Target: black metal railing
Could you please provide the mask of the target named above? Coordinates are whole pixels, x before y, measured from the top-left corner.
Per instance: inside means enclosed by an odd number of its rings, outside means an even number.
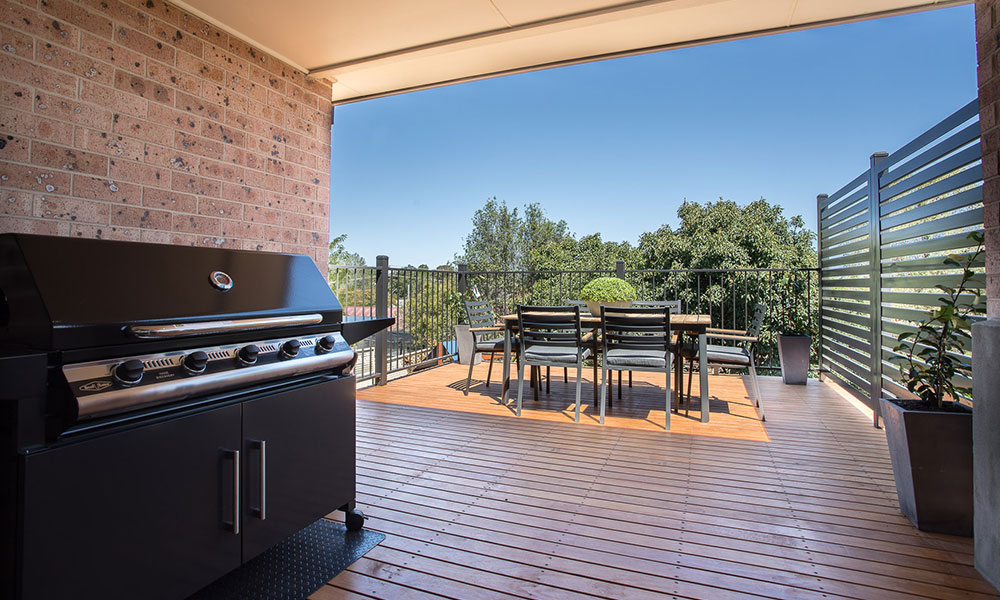
[[[770,308],[757,349],[757,362],[765,372],[778,370],[777,336],[795,322],[800,331],[814,333],[818,328],[818,269],[691,269],[647,270],[627,269],[621,260],[614,270],[535,271],[471,271],[461,264],[455,271],[388,267],[388,257],[380,256],[375,267],[330,267],[330,282],[345,308],[345,320],[381,316],[395,317],[397,323],[383,335],[358,344],[359,360],[356,370],[359,379],[385,382],[391,374],[436,365],[454,358],[457,352],[455,326],[464,321],[463,299],[486,300],[498,315],[513,313],[518,304],[560,305],[580,297],[581,288],[594,277],[617,276],[635,286],[639,300],[681,300],[684,312],[710,315],[714,326],[729,329],[746,329],[758,301]],[[813,365],[818,364],[819,339],[814,335]]]

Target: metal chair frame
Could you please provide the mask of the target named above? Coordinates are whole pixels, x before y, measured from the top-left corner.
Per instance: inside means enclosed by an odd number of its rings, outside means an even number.
[[[635,365],[628,366],[629,371],[658,372],[665,373],[665,427],[669,431],[671,415],[671,361],[672,337],[670,327],[670,317],[671,311],[669,306],[645,307],[637,307],[633,306],[624,308],[606,307],[601,308],[603,353],[600,422],[604,424],[607,398],[608,374],[616,365],[608,365],[608,352],[618,349],[642,350],[654,353],[663,352],[664,366],[658,367]]]
[[[659,308],[664,307],[668,308],[671,314],[680,314],[682,309],[681,300],[677,300],[647,301],[633,301],[630,307],[645,308]],[[622,396],[622,371],[618,370],[618,396],[620,400]],[[632,371],[628,370],[628,387],[632,388]],[[680,369],[680,362],[678,359],[677,364],[677,369]],[[677,388],[681,385],[679,379],[676,386]],[[611,399],[609,394],[609,401]]]
[[[566,366],[566,362],[529,359],[528,354],[533,347],[547,347],[562,348],[575,352],[577,373],[576,386],[575,421],[579,423],[581,408],[581,391],[583,362],[588,354],[583,335],[580,318],[579,306],[517,306],[518,322],[521,346],[521,360],[518,365],[518,390],[516,412],[517,416],[521,415],[523,395],[524,373],[524,366]]]
[[[484,301],[465,301],[465,307],[471,333],[473,337],[473,351],[470,362],[466,385],[463,393],[467,396],[470,389],[473,370],[475,363],[475,355],[488,352],[478,350],[479,336],[492,332],[503,332],[505,327],[497,325],[497,320],[488,302]],[[497,347],[489,351],[490,355],[487,379],[485,385],[489,388],[493,363]],[[519,361],[518,354],[518,348],[512,347],[514,359]]]

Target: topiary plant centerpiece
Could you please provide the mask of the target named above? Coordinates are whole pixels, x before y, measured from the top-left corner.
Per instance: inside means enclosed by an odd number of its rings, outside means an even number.
[[[627,307],[638,297],[635,288],[624,280],[614,277],[599,277],[592,280],[583,287],[580,294],[581,300],[585,301],[592,315],[600,316],[600,306]]]

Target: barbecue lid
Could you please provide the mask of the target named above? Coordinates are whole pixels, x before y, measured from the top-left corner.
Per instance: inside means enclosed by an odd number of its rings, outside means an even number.
[[[3,233],[0,237],[0,339],[47,349],[73,349],[139,341],[139,336],[129,332],[130,326],[171,325],[303,315],[321,315],[324,327],[342,322],[342,307],[313,261],[308,256],[237,250]]]

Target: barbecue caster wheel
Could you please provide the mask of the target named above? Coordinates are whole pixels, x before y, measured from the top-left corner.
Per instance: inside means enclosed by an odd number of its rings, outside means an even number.
[[[345,512],[345,525],[348,531],[355,532],[361,530],[367,517],[359,510],[349,510]]]

